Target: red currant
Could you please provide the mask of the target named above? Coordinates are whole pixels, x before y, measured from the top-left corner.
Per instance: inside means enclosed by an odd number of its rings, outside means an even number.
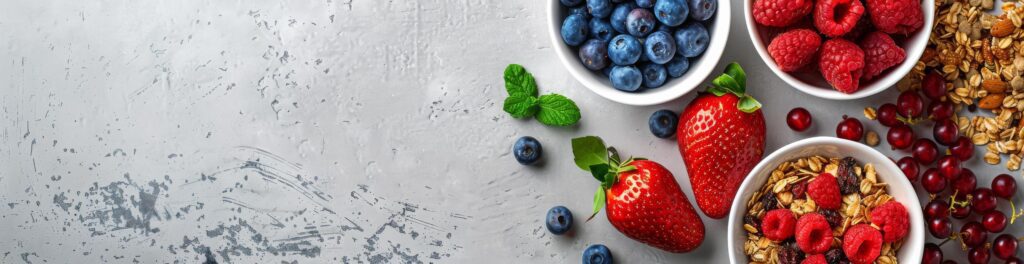
[[[974,212],[979,214],[986,213],[995,209],[996,205],[996,198],[993,193],[991,189],[982,187],[975,190],[972,195],[971,205]]]
[[[923,100],[917,92],[912,90],[908,90],[903,92],[898,96],[897,101],[897,112],[902,116],[906,118],[917,118],[922,114],[923,110]]]
[[[842,121],[838,125],[836,131],[837,137],[853,141],[859,141],[862,139],[864,132],[863,127],[860,121],[856,118],[848,117],[844,115]]]
[[[876,117],[879,122],[883,125],[889,127],[902,123],[898,118],[897,108],[895,104],[887,103],[879,107],[876,113]]]
[[[969,263],[974,264],[985,264],[989,263],[990,257],[989,248],[985,247],[974,247],[969,250],[968,255],[968,259]]]
[[[924,248],[924,252],[922,260],[922,264],[939,264],[943,259],[943,253],[940,247],[933,243],[927,243]]]
[[[969,160],[973,156],[975,147],[971,140],[966,137],[960,136],[949,149],[951,154],[959,159],[959,160],[964,161]]]
[[[913,144],[915,137],[912,129],[907,125],[903,124],[900,124],[890,127],[887,134],[887,141],[893,149],[904,149],[908,148]]]
[[[921,85],[922,91],[925,95],[927,97],[933,100],[937,101],[946,94],[946,81],[943,76],[938,73],[934,71],[930,71],[924,78]]]
[[[1018,243],[1016,238],[1009,234],[1002,234],[995,238],[992,244],[992,250],[995,256],[1001,259],[1006,260],[1016,256],[1017,246],[1018,248]]]
[[[1004,213],[997,210],[993,210],[983,215],[982,220],[982,224],[988,232],[995,233],[1002,232],[1005,228],[1007,223],[1007,219]]]
[[[801,107],[797,107],[792,109],[787,115],[786,121],[788,126],[795,131],[801,132],[807,130],[811,126],[812,122],[812,117],[810,113],[805,109]]]
[[[925,206],[924,211],[925,214],[928,219],[935,218],[944,218],[949,216],[949,204],[941,199],[936,199],[931,201]]]
[[[968,204],[968,206],[958,207],[953,207],[951,214],[952,217],[958,219],[963,219],[967,218],[970,214],[971,210],[971,208]]]
[[[937,159],[939,154],[938,149],[936,145],[932,140],[925,138],[918,138],[915,142],[912,148],[912,155],[919,163],[923,165],[927,165],[933,163]]]
[[[1012,198],[1017,188],[1016,183],[1013,177],[1009,175],[1005,174],[1000,174],[994,178],[991,184],[991,188],[995,195],[1008,200]]]
[[[930,104],[928,109],[929,117],[933,120],[940,120],[947,119],[951,118],[954,112],[954,106],[949,102],[945,102],[934,100]]]
[[[952,223],[948,218],[942,217],[937,218],[933,218],[929,220],[929,230],[932,235],[936,238],[942,239],[949,238],[951,234],[952,230]]]
[[[940,158],[938,162],[938,168],[942,176],[949,180],[953,180],[959,177],[962,170],[960,166],[960,161],[954,157],[949,155],[947,155]]]
[[[916,181],[919,175],[919,166],[913,157],[908,156],[902,158],[896,162],[898,166],[902,171],[908,179],[908,180],[912,182]]]
[[[982,225],[976,221],[972,221],[963,225],[960,231],[961,240],[966,246],[971,247],[976,247],[982,245],[987,239],[987,232]]]
[[[932,194],[936,194],[942,192],[946,187],[947,183],[947,179],[942,176],[937,169],[933,168],[928,168],[923,172],[921,182],[923,188],[928,192]]]
[[[965,199],[966,195],[973,193],[977,186],[977,182],[975,174],[971,170],[967,168],[963,168],[960,175],[957,179],[952,182],[952,188],[957,194],[956,200]]]
[[[936,121],[933,127],[933,136],[935,140],[939,143],[947,146],[951,146],[959,136],[959,132],[956,123],[951,120],[946,119]]]

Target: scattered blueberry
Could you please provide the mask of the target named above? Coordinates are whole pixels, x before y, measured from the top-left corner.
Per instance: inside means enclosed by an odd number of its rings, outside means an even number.
[[[708,46],[709,42],[709,34],[705,27],[699,23],[688,23],[675,32],[675,38],[677,45],[677,51],[686,57],[691,58],[702,54]]]
[[[600,70],[606,68],[609,64],[607,47],[608,47],[607,42],[595,39],[590,39],[579,49],[579,56],[581,61],[585,67],[591,70]]]
[[[585,6],[580,6],[582,7],[575,7],[570,9],[569,14],[570,15],[581,15],[585,18],[590,20],[591,16],[589,12]]]
[[[689,67],[689,60],[684,56],[676,56],[666,64],[666,69],[669,76],[673,78],[677,78],[683,75],[688,71]]]
[[[612,255],[609,249],[605,246],[601,244],[594,244],[585,249],[583,253],[582,264],[612,264]]]
[[[573,222],[573,217],[569,209],[563,206],[555,206],[550,209],[547,213],[546,220],[546,226],[548,230],[552,233],[556,235],[560,235],[564,234],[569,231],[572,226]]]
[[[649,88],[657,88],[661,86],[666,82],[667,78],[667,74],[666,70],[664,66],[660,64],[649,63],[642,66],[643,82],[644,87]]]
[[[628,2],[617,5],[613,11],[610,16],[610,23],[613,28],[620,33],[628,33],[626,26],[626,19],[630,11],[637,7],[633,2]]]
[[[690,12],[690,17],[695,20],[700,21],[706,21],[710,19],[715,13],[717,8],[717,0],[688,0]]]
[[[635,1],[638,6],[642,8],[650,8],[654,6],[655,4],[655,0],[637,0]]]
[[[521,165],[530,165],[536,163],[541,158],[542,150],[541,143],[534,138],[529,136],[525,136],[519,138],[515,143],[513,147],[513,152],[516,159]]]
[[[574,7],[579,5],[583,3],[585,1],[583,0],[560,0],[561,4],[568,7]]]
[[[645,37],[654,30],[656,21],[653,14],[647,9],[638,8],[633,10],[627,15],[626,22],[626,27],[629,34],[639,38]]]
[[[662,109],[664,110],[659,110],[653,113],[649,119],[649,127],[652,134],[659,138],[668,138],[676,133],[678,121],[678,115],[672,111]]]
[[[590,12],[592,16],[600,18],[607,18],[610,14],[613,8],[610,0],[587,0],[587,7]]]
[[[633,36],[625,34],[620,34],[612,39],[608,47],[608,55],[610,60],[617,65],[630,65],[635,63],[640,59],[642,48],[641,43]]]
[[[590,36],[594,39],[600,40],[604,42],[610,41],[615,34],[613,29],[607,20],[596,18],[591,19],[589,24],[590,30]]]
[[[669,33],[662,31],[658,31],[653,33],[646,38],[644,52],[647,58],[652,62],[658,64],[662,64],[666,63],[672,59],[676,52],[676,44]]]
[[[631,65],[626,66],[614,66],[610,73],[610,77],[609,77],[613,87],[621,91],[632,92],[639,90],[641,86],[643,78],[639,69]]]
[[[564,21],[561,28],[561,36],[566,44],[572,46],[578,46],[586,41],[588,32],[589,31],[588,22],[582,15],[569,15]]]
[[[677,26],[685,22],[689,14],[689,8],[685,0],[658,0],[653,9],[654,14],[660,22],[670,26]]]

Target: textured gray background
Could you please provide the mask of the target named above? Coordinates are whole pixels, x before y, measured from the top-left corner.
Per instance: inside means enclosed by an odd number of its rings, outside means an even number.
[[[722,220],[704,220],[709,236],[700,249],[688,254],[667,254],[624,238],[600,216],[595,222],[577,224],[573,237],[553,237],[543,229],[543,215],[549,207],[563,203],[584,219],[597,183],[573,165],[569,144],[570,137],[597,134],[629,155],[642,155],[661,162],[673,171],[692,200],[684,168],[673,141],[653,138],[647,130],[647,116],[657,108],[681,109],[695,94],[659,106],[633,107],[612,103],[588,91],[567,74],[550,47],[543,1],[326,1],[0,1],[0,119],[0,191],[0,263],[134,262],[149,263],[195,263],[207,260],[242,263],[344,262],[355,263],[469,263],[474,262],[575,263],[588,243],[607,243],[620,263],[657,263],[686,261],[727,262]],[[830,135],[843,112],[859,117],[863,106],[893,99],[895,90],[859,101],[837,102],[814,98],[788,87],[769,71],[754,52],[744,29],[740,1],[736,0],[729,44],[721,64],[739,60],[749,72],[752,93],[763,101],[768,125],[768,152],[804,136]],[[504,93],[501,72],[508,63],[520,63],[536,74],[542,93],[558,92],[576,100],[583,112],[582,122],[575,128],[549,128],[532,121],[512,120],[500,110]],[[540,167],[520,167],[509,154],[511,143],[522,135],[533,135],[544,143],[546,162]],[[796,134],[784,127],[784,113],[798,104],[815,113],[814,131]],[[969,163],[985,183],[1002,168],[984,166],[976,159]]]

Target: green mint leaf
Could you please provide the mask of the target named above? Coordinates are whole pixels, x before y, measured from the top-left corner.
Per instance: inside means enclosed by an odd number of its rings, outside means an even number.
[[[591,166],[599,164],[607,164],[607,157],[606,148],[603,142],[599,137],[593,136],[588,136],[586,137],[574,138],[571,142],[574,159],[575,162],[578,167],[586,171],[590,171]],[[603,179],[598,178],[599,181]]]
[[[601,163],[603,164],[595,164],[590,166],[590,171],[594,177],[596,179],[601,182],[603,182],[606,180],[605,176],[610,170],[610,166],[607,164]]]
[[[539,98],[540,109],[536,116],[537,120],[546,125],[555,126],[569,126],[577,123],[581,117],[580,111],[576,104],[571,100],[561,95],[555,94],[546,94]]]
[[[713,87],[715,86],[708,88],[708,92],[710,92],[716,96],[722,96],[730,92],[720,87]]]
[[[741,90],[740,93],[745,93],[746,76],[745,72],[739,64],[735,62],[728,64],[725,70],[725,74],[731,76],[738,84]]]
[[[752,113],[760,109],[762,105],[757,100],[750,96],[742,96],[737,105],[738,109],[746,113]]]
[[[592,215],[585,221],[590,221],[605,205],[606,201],[605,196],[606,196],[605,191],[605,189],[601,187],[598,187],[594,197],[593,207],[593,211]]]
[[[505,112],[509,113],[514,118],[533,117],[539,110],[539,100],[534,97],[520,94],[515,94],[505,98],[503,108]]]
[[[516,64],[509,64],[505,70],[504,73],[505,88],[510,96],[519,95],[523,95],[533,97],[537,97],[537,86],[534,78],[523,66]]]
[[[743,94],[742,89],[736,81],[730,75],[724,74],[712,80],[713,85],[717,87],[721,88],[731,93],[738,95],[738,96]]]
[[[617,178],[617,173],[613,171],[609,171],[604,175],[604,179],[602,182],[602,186],[604,189],[608,189],[612,187],[612,185],[616,182]]]

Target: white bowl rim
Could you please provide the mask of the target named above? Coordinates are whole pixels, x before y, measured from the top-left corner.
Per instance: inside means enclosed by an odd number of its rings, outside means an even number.
[[[741,184],[733,200],[730,211],[727,229],[727,245],[730,263],[746,263],[747,259],[741,248],[736,248],[736,241],[731,241],[741,229],[739,217],[746,209],[744,191],[751,187],[757,173],[767,166],[776,166],[780,162],[779,157],[794,151],[820,145],[840,145],[844,147],[854,148],[881,159],[890,159],[880,152],[861,143],[833,137],[819,136],[797,141],[786,145],[765,157],[754,167]],[[919,263],[923,255],[923,247],[925,242],[923,226],[924,226],[923,214],[920,209],[920,201],[909,180],[905,177],[891,177],[895,179],[886,178],[886,182],[892,188],[908,188],[915,194],[908,197],[893,197],[908,200],[905,205],[910,216],[910,223],[911,231],[918,230],[915,235],[912,231],[906,238],[900,251],[905,251],[907,258],[899,261],[909,263]],[[885,162],[873,165],[889,167],[885,170],[900,171],[894,162]]]
[[[731,23],[731,4],[727,1],[719,1],[712,28],[707,29],[712,37],[708,47],[698,60],[690,65],[689,71],[683,76],[669,80],[666,84],[659,88],[633,93],[620,91],[596,79],[594,74],[580,64],[569,47],[562,42],[560,32],[561,22],[559,11],[561,1],[553,0],[547,11],[549,28],[549,38],[558,58],[572,76],[590,90],[607,99],[616,102],[629,105],[643,106],[661,104],[678,98],[701,86],[704,82],[717,67],[723,54],[728,40]]]
[[[766,45],[758,33],[756,24],[752,16],[751,7],[753,0],[743,0],[745,22],[750,39],[757,53],[774,74],[791,86],[803,92],[817,97],[834,100],[850,100],[864,98],[881,92],[893,86],[913,69],[928,45],[930,32],[932,31],[935,17],[934,12],[934,0],[922,0],[922,10],[925,19],[923,27],[913,35],[926,34],[918,37],[918,41],[904,52],[907,56],[904,62],[884,73],[882,78],[875,80],[870,84],[851,94],[841,93],[829,87],[821,87],[806,83],[781,70],[767,52]]]

